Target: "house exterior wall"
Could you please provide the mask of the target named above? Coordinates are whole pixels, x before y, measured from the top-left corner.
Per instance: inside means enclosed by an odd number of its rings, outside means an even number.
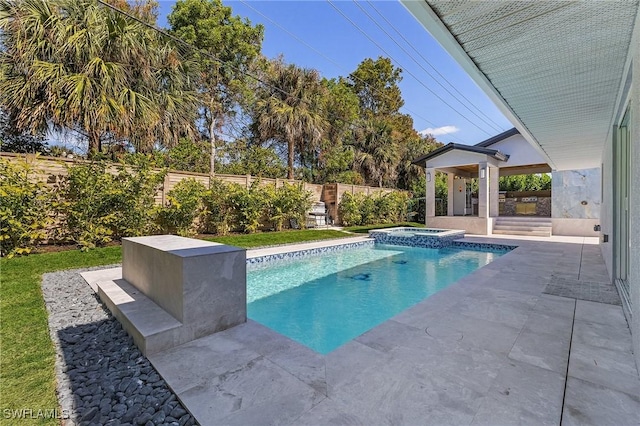
[[[517,134],[488,146],[488,148],[498,150],[509,155],[509,159],[503,166],[508,167],[547,163],[547,160],[539,154],[537,150],[530,145],[522,135]]]
[[[600,219],[601,191],[601,173],[600,168],[592,168],[588,169],[559,171],[552,172],[552,218],[589,219]]]
[[[488,235],[493,227],[493,218],[483,218],[468,216],[435,216],[426,218],[426,226],[430,228],[458,230],[464,230],[467,234]]]
[[[630,261],[628,278],[630,290],[630,297],[634,312],[630,322],[633,341],[633,347],[636,360],[636,365],[640,365],[640,263],[637,259],[640,259],[640,191],[632,186],[640,181],[640,65],[640,29],[640,13],[636,16],[635,30],[631,45],[634,69],[632,80],[631,97],[632,112],[631,123],[630,164],[630,179],[631,187],[629,204],[630,208]]]
[[[553,235],[576,236],[599,236],[598,232],[594,230],[594,226],[599,224],[601,211],[601,168],[591,168],[587,169],[556,171],[552,172],[552,202],[551,211]]]
[[[613,146],[611,138],[605,145],[602,156],[602,198],[600,223],[601,227],[600,235],[600,248],[611,280],[613,280],[613,248],[612,241],[614,233],[613,224],[613,187],[614,183],[613,168]],[[604,241],[605,235],[608,239],[607,243]]]
[[[631,110],[630,124],[631,128],[630,149],[630,182],[631,186],[629,204],[629,259],[628,274],[629,294],[633,312],[631,316],[626,312],[628,321],[632,336],[633,351],[636,361],[636,365],[640,367],[640,261],[640,201],[640,192],[635,186],[640,180],[640,13],[636,19],[630,54],[634,70],[629,91],[622,94],[622,100],[629,96],[629,103]],[[615,183],[614,168],[613,135],[607,142],[603,151],[603,188],[601,214],[601,249],[611,280],[615,279],[614,240],[615,233],[614,224],[614,187]],[[622,117],[627,106],[623,101],[621,106],[622,110],[617,112],[616,116]],[[604,235],[608,236],[608,242],[603,241]]]
[[[426,168],[446,168],[469,165],[470,164],[477,164],[480,162],[487,162],[493,166],[498,166],[499,164],[498,160],[489,157],[485,154],[456,150],[454,151],[450,151],[430,159],[426,161]]]

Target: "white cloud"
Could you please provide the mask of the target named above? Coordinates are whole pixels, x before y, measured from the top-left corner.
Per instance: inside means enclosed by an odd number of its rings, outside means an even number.
[[[444,126],[435,128],[428,128],[418,132],[420,135],[425,136],[427,135],[438,136],[455,133],[459,131],[460,129],[453,125]]]

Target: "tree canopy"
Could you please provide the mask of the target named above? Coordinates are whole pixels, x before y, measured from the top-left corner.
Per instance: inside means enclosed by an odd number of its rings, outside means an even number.
[[[0,26],[2,46],[0,57],[0,105],[13,119],[17,130],[43,134],[49,126],[76,130],[87,138],[90,153],[98,153],[104,140],[125,140],[139,150],[150,150],[156,144],[172,145],[182,136],[192,136],[196,109],[195,94],[191,85],[191,65],[174,46],[152,29],[92,0],[0,0]],[[147,18],[155,16],[151,10]]]
[[[106,151],[105,145],[119,145],[118,158],[128,161],[143,153],[159,166],[202,172],[250,173],[257,176],[300,178],[315,182],[340,182],[407,188],[418,186],[423,172],[410,161],[442,144],[431,137],[422,137],[415,131],[412,117],[401,112],[404,102],[399,85],[403,74],[388,57],[366,58],[348,75],[324,79],[318,71],[285,62],[284,58],[266,59],[261,52],[264,28],[236,15],[219,0],[178,0],[167,18],[169,36],[154,28],[158,15],[157,0],[108,0],[112,8],[91,0],[0,0],[0,110],[5,112],[8,134],[39,139],[51,128],[78,133],[85,141],[90,157]],[[11,147],[6,136],[3,147]]]
[[[171,33],[194,47],[193,54],[197,64],[198,72],[197,83],[202,121],[200,133],[209,140],[211,149],[211,173],[215,172],[216,144],[216,133],[224,124],[227,118],[235,114],[238,106],[242,106],[251,94],[252,81],[245,74],[253,69],[255,60],[259,57],[263,35],[263,27],[259,25],[253,26],[249,20],[232,15],[232,9],[223,5],[220,0],[178,0],[168,18]]]

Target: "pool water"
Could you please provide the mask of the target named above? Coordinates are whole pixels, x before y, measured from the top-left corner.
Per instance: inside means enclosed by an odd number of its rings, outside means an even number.
[[[500,256],[503,252],[473,251],[453,248],[433,249],[375,244],[368,247],[334,252],[293,261],[277,262],[249,269],[247,275],[248,317],[322,354],[326,354],[354,338],[449,285]]]

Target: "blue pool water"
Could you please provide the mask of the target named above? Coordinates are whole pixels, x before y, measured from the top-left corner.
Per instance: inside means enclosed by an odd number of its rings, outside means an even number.
[[[456,281],[473,271],[489,263],[505,252],[492,252],[465,250],[453,248],[433,249],[386,245],[377,245],[357,249],[340,251],[293,261],[277,262],[249,269],[247,275],[248,317],[322,354],[329,352]]]

